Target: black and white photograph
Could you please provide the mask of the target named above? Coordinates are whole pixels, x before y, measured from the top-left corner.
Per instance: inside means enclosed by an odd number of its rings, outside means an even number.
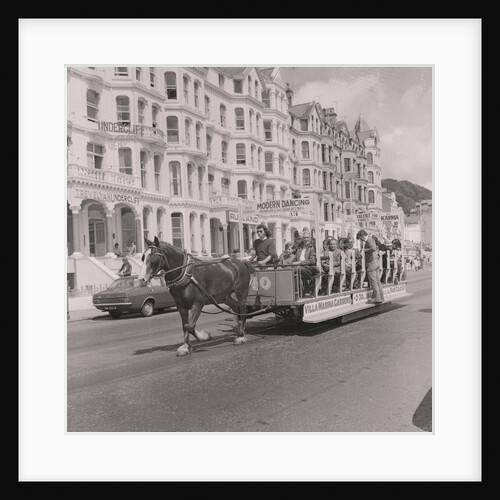
[[[218,67],[70,66],[67,75],[68,365],[68,432],[432,432],[432,67]]]
[[[56,404],[48,405],[62,450],[79,457],[92,456],[89,474],[65,464],[63,477],[120,480],[119,463],[132,453],[137,467],[131,474],[151,480],[288,480],[296,461],[322,462],[318,468],[306,466],[291,479],[350,480],[363,473],[352,462],[357,452],[366,454],[360,466],[376,461],[376,449],[384,450],[391,465],[402,448],[416,460],[425,445],[443,449],[440,434],[450,392],[442,389],[452,372],[437,361],[436,342],[445,340],[457,320],[457,336],[450,349],[477,362],[479,330],[474,319],[456,318],[463,296],[450,307],[449,295],[458,293],[450,281],[445,296],[436,294],[450,245],[438,239],[436,205],[443,199],[447,210],[457,210],[459,162],[443,165],[435,153],[451,140],[442,139],[436,118],[443,101],[441,52],[416,43],[413,56],[378,57],[360,41],[351,62],[333,52],[326,58],[319,28],[330,20],[233,20],[183,20],[103,20],[103,25],[88,20],[54,21],[61,34],[88,33],[88,46],[76,43],[74,56],[64,48],[55,62],[59,113],[55,120],[59,153],[51,182],[60,192],[51,212],[59,230],[55,292],[42,300],[58,300],[53,324],[62,329],[51,342],[55,373],[34,368],[21,379],[31,388],[25,407],[36,408],[38,377],[57,379]],[[140,42],[129,52],[117,44],[115,53],[109,45],[115,31],[129,25],[152,32],[164,22],[172,35],[191,25],[198,39],[223,27],[229,34],[250,33],[275,21],[275,34],[289,35],[300,46],[300,32],[317,41],[320,57],[308,58],[304,47],[293,56],[273,50],[271,58],[244,45],[243,59],[234,47],[225,55],[189,44],[176,54],[158,50],[150,54]],[[360,480],[397,477],[414,480],[430,468],[420,460],[410,474],[402,462],[385,469],[380,462]],[[154,450],[145,460],[161,455],[171,469],[148,468],[144,473],[138,455],[142,447]],[[357,22],[390,53],[375,23],[331,20],[340,31]],[[203,471],[181,469],[195,447],[209,464]],[[380,21],[404,41],[412,20]],[[337,469],[323,460],[341,445],[347,461]],[[221,470],[233,449],[251,459],[251,465],[238,457],[244,472],[235,464]],[[450,309],[449,326],[437,328],[437,319]],[[52,230],[32,213],[30,221],[45,227],[45,239]],[[106,28],[111,38],[102,38],[103,55],[97,32]],[[474,323],[460,344],[459,329]],[[196,458],[188,469],[206,467]],[[44,187],[41,181],[31,192],[40,195]],[[103,456],[118,455],[113,466]],[[420,450],[414,457],[405,441]],[[464,36],[464,46],[478,34]],[[452,181],[439,189],[442,177]],[[35,19],[28,26],[39,33]],[[218,47],[224,40],[209,38]],[[39,336],[28,352],[42,342]],[[470,178],[470,194],[477,193]],[[478,388],[470,376],[470,390]]]

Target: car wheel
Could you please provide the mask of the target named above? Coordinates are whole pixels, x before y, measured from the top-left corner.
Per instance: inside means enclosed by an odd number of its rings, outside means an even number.
[[[109,312],[109,315],[114,319],[120,318],[119,317],[123,314],[120,312],[113,311],[114,312]]]
[[[149,300],[145,302],[141,309],[141,314],[146,317],[149,317],[153,315],[154,310],[154,306],[153,301]]]

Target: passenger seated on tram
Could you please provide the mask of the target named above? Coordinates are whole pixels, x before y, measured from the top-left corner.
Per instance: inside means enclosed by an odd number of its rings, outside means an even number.
[[[327,240],[328,244],[327,248],[322,252],[321,261],[322,279],[320,291],[322,295],[329,293],[328,289],[328,278],[330,263],[330,252],[334,252],[338,244],[335,238],[332,237]]]
[[[354,255],[355,263],[355,269],[354,271],[356,275],[353,286],[355,288],[360,288],[359,277],[359,273],[362,267],[362,257],[361,253],[358,249],[354,247],[354,240],[352,236],[348,236],[347,240],[348,246],[347,244],[347,249],[345,252],[347,257],[347,261],[352,273],[352,255]]]
[[[317,262],[316,255],[316,250],[311,240],[311,236],[309,231],[305,230],[303,233],[302,238],[295,255],[296,257],[292,265],[296,266],[300,266],[300,274],[302,282],[303,294],[312,294],[314,287],[314,282],[313,277],[321,273],[316,263]]]
[[[340,238],[337,248],[333,251],[333,265],[335,274],[333,283],[332,288],[332,293],[339,293],[344,290],[340,290],[340,283],[341,263],[342,257],[345,261],[345,278],[348,283],[350,279],[351,267],[350,262],[347,262],[347,257],[346,252],[348,248],[348,242],[347,238]]]
[[[295,260],[296,256],[293,252],[293,245],[291,242],[287,242],[285,245],[284,251],[282,253],[279,259],[278,265],[283,266],[292,264]]]

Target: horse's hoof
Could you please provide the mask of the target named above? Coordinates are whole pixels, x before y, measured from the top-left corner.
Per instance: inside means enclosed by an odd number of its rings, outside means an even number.
[[[184,345],[177,349],[177,351],[176,355],[179,356],[183,356],[191,354],[192,350],[191,348]]]
[[[242,337],[237,337],[234,342],[234,345],[240,345],[248,342],[247,338],[244,336],[240,336]]]
[[[211,339],[211,335],[207,332],[204,330],[197,330],[195,331],[197,340],[202,341],[210,340]]]

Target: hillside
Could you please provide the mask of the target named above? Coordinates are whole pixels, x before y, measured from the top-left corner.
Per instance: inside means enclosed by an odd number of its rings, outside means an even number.
[[[411,208],[415,208],[415,203],[428,199],[432,199],[432,191],[428,189],[405,180],[401,181],[393,179],[382,179],[381,186],[389,191],[395,193],[397,202],[400,204],[403,209],[405,214],[409,214]]]

